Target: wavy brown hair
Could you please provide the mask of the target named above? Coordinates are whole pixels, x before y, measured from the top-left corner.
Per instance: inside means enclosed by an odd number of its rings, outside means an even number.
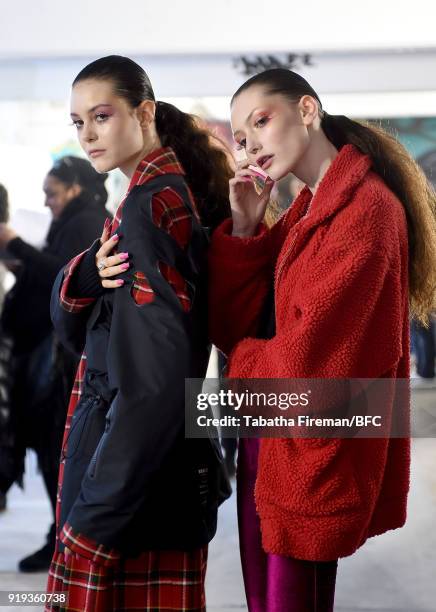
[[[229,181],[234,175],[233,157],[226,144],[208,128],[201,119],[195,116],[181,111],[172,104],[159,101],[156,106],[156,128],[163,146],[169,146],[173,148],[186,173],[186,179],[195,199],[200,216],[204,225],[214,228],[230,215],[229,192]]]
[[[411,315],[426,325],[428,320],[428,315],[436,308],[436,196],[433,188],[420,167],[396,138],[377,125],[354,121],[344,116],[332,116],[324,114],[321,125],[328,138],[337,146],[342,146],[345,142],[353,144],[361,151],[371,157],[374,169],[403,204],[406,214],[408,229],[409,255],[409,286]]]
[[[323,111],[320,99],[315,91],[301,75],[285,69],[271,69],[256,75],[244,83],[233,96],[232,101],[243,91],[254,85],[264,87],[267,94],[280,94],[297,104],[303,95],[309,95],[317,100],[321,118],[321,126],[327,137],[338,150],[345,144],[352,144],[364,154],[370,156],[375,171],[402,203],[406,214],[408,230],[409,256],[409,290],[411,315],[425,325],[428,323],[428,316],[436,308],[436,197],[435,192],[421,169],[411,156],[395,137],[376,125],[357,121],[341,115],[330,115]]]
[[[186,180],[193,194],[202,223],[213,229],[223,220],[230,215],[229,192],[228,180],[235,174],[231,154],[224,142],[203,126],[197,118],[181,111],[173,105],[158,101],[155,114],[156,128],[162,145],[173,148],[186,173]],[[111,81],[117,94],[124,99],[134,108],[146,100],[156,101],[150,79],[142,67],[128,57],[112,55],[97,60],[86,66],[76,77],[72,85],[90,78]]]

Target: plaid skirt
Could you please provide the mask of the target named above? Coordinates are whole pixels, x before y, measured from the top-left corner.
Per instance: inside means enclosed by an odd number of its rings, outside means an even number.
[[[56,552],[53,558],[48,577],[47,593],[65,595],[66,602],[62,603],[53,602],[46,605],[45,610],[53,612],[117,612],[144,611],[148,612],[183,611],[191,611],[202,612],[206,610],[204,589],[208,546],[188,552],[180,551],[148,551],[135,558],[121,560],[113,567],[106,567],[73,553],[65,557],[63,553]]]

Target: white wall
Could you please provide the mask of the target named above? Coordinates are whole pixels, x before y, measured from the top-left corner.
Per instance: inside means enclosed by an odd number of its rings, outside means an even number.
[[[207,0],[170,0],[159,2],[155,0],[106,0],[102,2],[91,0],[0,0],[1,29],[0,44],[0,57],[31,57],[98,55],[109,52],[120,52],[133,54],[156,53],[189,53],[284,50],[304,50],[361,49],[436,46],[436,3],[432,0],[366,0],[358,3],[347,0],[314,0],[297,2],[290,0]]]
[[[379,92],[436,91],[436,48],[414,50],[410,49],[324,52],[312,53],[312,66],[297,65],[296,69],[313,85],[320,95],[326,94]],[[151,78],[157,98],[180,96],[230,96],[247,77],[242,74],[239,67],[235,68],[234,62],[238,55],[229,53],[213,54],[129,55],[145,68]],[[0,100],[48,100],[62,102],[68,102],[71,83],[80,69],[98,56],[89,55],[81,58],[61,58],[43,59],[35,58],[0,60]],[[280,52],[274,55],[284,62],[288,53]],[[258,53],[247,53],[248,59],[254,59]]]
[[[250,57],[269,52],[283,57],[291,52],[313,53],[313,65],[300,71],[321,94],[327,112],[361,116],[436,115],[436,0],[367,0],[363,3],[354,3],[349,0],[313,0],[296,2],[291,0],[207,0],[170,0],[160,2],[153,0],[0,0],[0,179],[10,188],[12,207],[39,211],[43,209],[42,181],[56,154],[75,145],[75,132],[68,124],[68,101],[71,82],[79,70],[88,62],[104,54],[115,53],[127,54],[141,63],[150,74],[158,99],[178,97],[174,102],[188,112],[200,103],[216,118],[227,118],[229,97],[246,78],[234,67],[234,60],[240,53]]]

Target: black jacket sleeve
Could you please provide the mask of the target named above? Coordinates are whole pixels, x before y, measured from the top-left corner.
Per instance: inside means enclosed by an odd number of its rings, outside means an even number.
[[[59,297],[64,279],[64,274],[65,268],[62,268],[59,272],[54,283],[51,296],[50,309],[51,319],[58,339],[68,350],[77,356],[81,355],[84,349],[86,337],[86,324],[91,310],[91,306],[83,309],[76,313],[67,311],[61,306]]]
[[[177,438],[184,435],[185,399],[185,378],[205,376],[209,350],[205,328],[205,299],[203,266],[206,261],[207,238],[204,230],[192,215],[192,237],[187,251],[183,251],[172,238],[153,224],[148,200],[144,201],[133,191],[124,205],[120,250],[130,252],[131,269],[124,275],[126,284],[114,292],[113,310],[107,359],[109,380],[116,394],[107,414],[106,428],[83,480],[81,490],[67,520],[75,532],[83,533],[98,543],[117,548],[122,540],[122,535],[138,509],[151,495],[151,485]],[[185,311],[175,291],[160,272],[160,261],[176,270],[186,281],[192,301],[190,311]],[[153,302],[140,306],[134,300],[132,283],[139,273],[146,277],[153,292]]]
[[[54,283],[51,294],[50,311],[51,319],[58,338],[65,347],[77,355],[81,355],[84,349],[86,337],[86,325],[93,303],[77,312],[70,312],[63,307],[60,301],[60,294],[65,277],[65,267],[63,267],[58,274]],[[100,243],[97,239],[84,255],[74,271],[69,281],[68,292],[71,297],[78,298],[97,298],[104,293],[95,265],[95,255],[100,247]]]
[[[69,293],[78,298],[97,298],[104,294],[105,290],[102,285],[100,276],[99,276],[95,261],[96,254],[101,245],[100,240],[96,240],[84,255],[71,278],[69,286]]]

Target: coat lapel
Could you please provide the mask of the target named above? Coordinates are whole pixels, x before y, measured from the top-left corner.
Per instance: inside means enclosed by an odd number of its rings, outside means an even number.
[[[290,263],[297,255],[313,230],[348,204],[354,192],[370,169],[372,160],[352,145],[345,145],[340,151],[330,166],[313,197],[308,187],[304,188],[285,215],[282,222],[282,229],[286,236],[277,262],[275,278],[278,280],[285,263]],[[307,215],[303,216],[306,209],[309,204],[309,211]]]

